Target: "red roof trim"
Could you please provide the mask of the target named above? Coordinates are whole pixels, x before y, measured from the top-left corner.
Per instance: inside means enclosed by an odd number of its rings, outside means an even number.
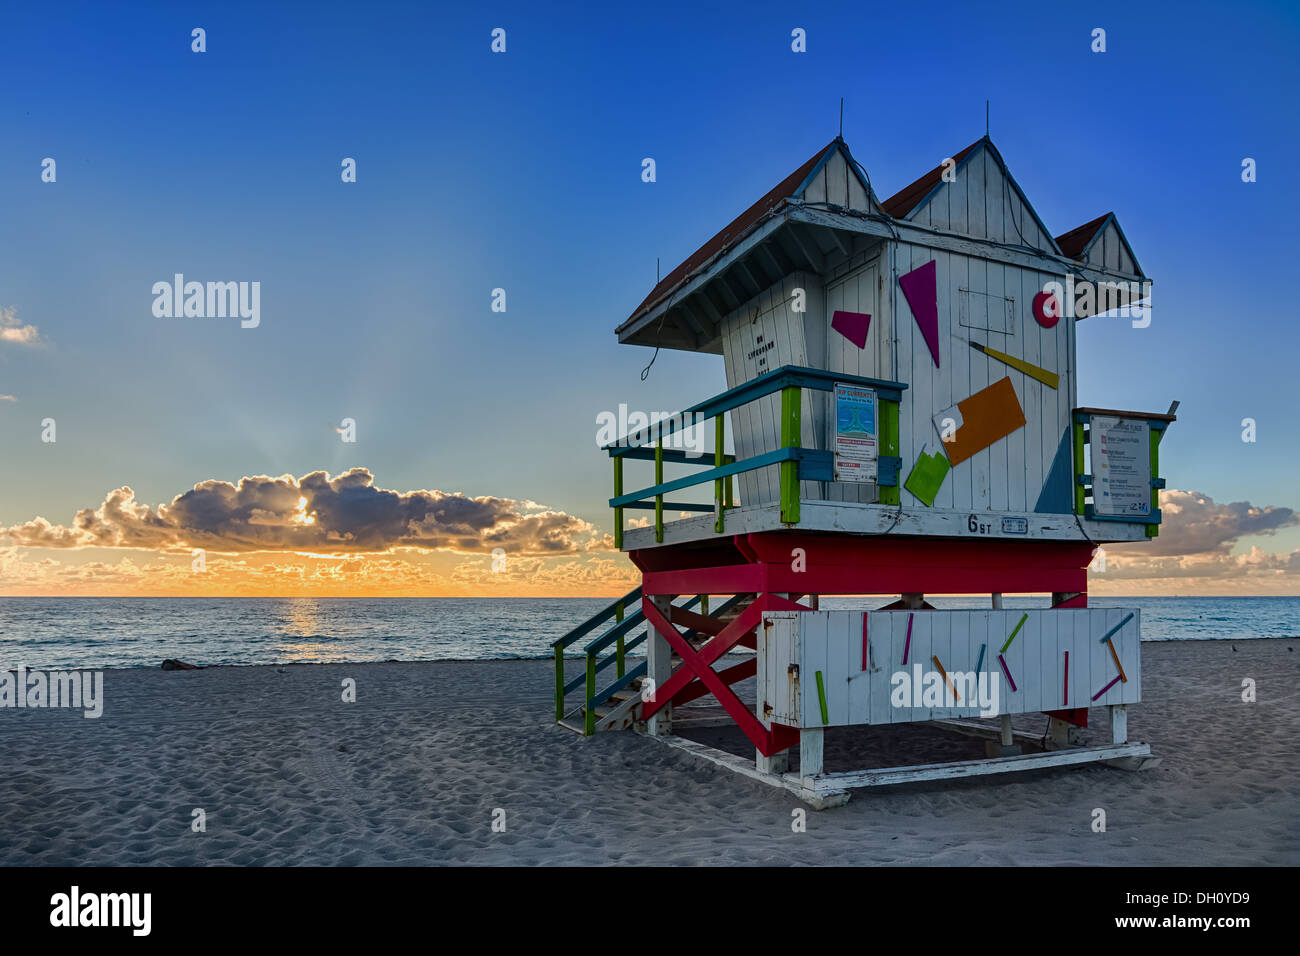
[[[685,280],[689,276],[723,250],[741,238],[763,217],[782,202],[790,198],[828,152],[837,147],[839,141],[835,140],[823,148],[737,217],[661,280],[634,311],[628,321],[619,327],[619,331]]]
[[[881,203],[882,209],[895,219],[903,219],[914,210],[930,192],[935,187],[942,181],[942,177],[946,164],[942,163],[900,191]],[[985,140],[980,139],[950,158],[959,163]]]
[[[1078,259],[1094,237],[1114,214],[1109,212],[1097,218],[1055,238],[1055,240],[1063,255],[1071,259]]]

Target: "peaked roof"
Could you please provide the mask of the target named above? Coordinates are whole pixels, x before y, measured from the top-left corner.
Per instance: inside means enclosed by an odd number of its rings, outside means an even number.
[[[632,313],[628,323],[677,288],[702,266],[746,235],[765,216],[783,202],[798,195],[835,150],[842,149],[866,189],[867,184],[855,167],[847,146],[841,138],[837,137],[811,157],[756,202],[738,216],[663,278],[651,291]],[[875,198],[868,189],[869,202]]]
[[[1097,218],[1055,238],[1062,254],[1071,259],[1078,259],[1082,258],[1086,250],[1108,220],[1114,216],[1113,212],[1109,212]]]
[[[882,203],[882,209],[895,219],[902,219],[914,210],[931,191],[941,182],[946,163],[942,163]],[[962,161],[985,140],[981,139],[962,150],[951,158],[958,163]]]
[[[943,174],[948,164],[944,162],[881,204],[883,209],[896,219],[907,219],[919,211],[932,196],[936,195],[944,182]],[[981,148],[986,149],[997,165],[1006,181],[1015,192],[1024,208],[1032,218],[1054,252],[1058,249],[1049,231],[1021,188],[998,150],[989,137],[986,135],[950,158],[955,162],[954,169],[960,170],[972,159]]]
[[[877,199],[866,177],[842,138],[837,136],[717,233],[659,281],[616,331],[619,335],[677,291],[725,252],[747,237],[780,206],[787,202],[800,200],[805,190],[835,153],[841,152],[866,193],[869,210],[873,206],[894,219],[905,219],[916,213],[943,185],[946,160],[883,202]],[[950,158],[960,167],[969,162],[981,148],[985,147],[1053,250],[1075,260],[1086,258],[1089,248],[1112,221],[1136,268],[1137,260],[1113,213],[1109,213],[1053,239],[991,140],[985,135]]]

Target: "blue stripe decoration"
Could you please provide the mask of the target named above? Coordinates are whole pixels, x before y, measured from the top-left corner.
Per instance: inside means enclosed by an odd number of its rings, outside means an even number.
[[[1100,639],[1099,643],[1104,644],[1109,640],[1125,626],[1134,617],[1134,613],[1129,613],[1119,624],[1113,627]]]
[[[1040,493],[1035,509],[1035,513],[1070,514],[1074,509],[1073,496],[1071,431],[1068,426],[1063,432],[1053,461]]]

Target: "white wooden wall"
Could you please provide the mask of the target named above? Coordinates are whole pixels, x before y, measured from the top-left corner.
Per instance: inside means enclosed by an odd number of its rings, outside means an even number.
[[[884,284],[887,261],[886,246],[882,245],[866,259],[842,276],[831,278],[826,287],[824,328],[826,332],[825,368],[829,371],[889,380],[893,379],[892,337],[886,312],[890,298]],[[865,348],[861,349],[829,326],[837,310],[864,313],[872,316]],[[878,501],[878,488],[874,483],[824,482],[821,496],[825,500],[870,503]],[[822,393],[811,399],[826,406],[827,435],[825,447],[833,448],[833,395]]]
[[[921,664],[923,674],[936,671],[932,658],[937,656],[947,673],[974,672],[982,644],[985,650],[980,670],[997,682],[999,713],[1025,713],[1136,702],[1141,700],[1140,612],[1135,609],[1090,608],[1086,609],[767,612],[758,633],[757,708],[764,722],[810,727],[917,722],[947,718],[980,716],[979,707],[897,708],[891,704],[894,675],[902,671],[915,676],[914,664]],[[1131,613],[1135,616],[1112,638],[1128,680],[1118,682],[1094,702],[1091,698],[1119,674],[1102,636]],[[1004,656],[1017,688],[1013,692],[998,660],[999,650],[1024,614],[1028,617]],[[822,721],[815,677],[822,672],[829,720]],[[868,669],[862,670],[863,613],[867,614]],[[903,663],[909,615],[913,620],[907,666]],[[1069,650],[1069,691],[1066,695],[1064,653]]]
[[[1065,281],[1063,276],[904,243],[889,245],[824,286],[820,277],[797,272],[724,317],[722,337],[728,388],[786,364],[808,365],[851,374],[906,382],[900,409],[901,487],[923,447],[931,453],[943,446],[932,416],[1009,375],[1027,424],[950,470],[931,507],[937,511],[1025,513],[1034,510],[1076,401],[1072,325],[1064,319],[1051,329],[1042,328],[1032,315],[1032,298],[1050,281]],[[932,260],[936,260],[940,361],[937,369],[896,279]],[[779,448],[779,396],[773,395],[731,412],[729,424],[739,458]],[[804,391],[804,447],[831,448],[833,421],[829,395]],[[1010,332],[970,328],[961,324],[962,300],[995,304],[1010,298]],[[737,493],[742,504],[779,502],[778,470],[774,467],[738,476]],[[876,486],[804,481],[800,492],[805,499],[865,502],[877,501]],[[1060,374],[1060,386],[1055,390],[970,347],[970,339]],[[861,350],[829,327],[835,310],[863,312],[873,315],[866,348]],[[807,290],[806,311],[802,316],[790,308],[795,287]],[[927,507],[904,488],[899,494],[905,507]],[[769,342],[774,346],[757,357],[751,353]]]
[[[900,406],[901,486],[926,442],[930,454],[943,446],[932,416],[1009,375],[1027,424],[950,470],[933,503],[932,510],[967,512],[1033,512],[1075,404],[1074,340],[1072,323],[1063,319],[1050,329],[1042,328],[1032,315],[1032,299],[1048,281],[1065,281],[1062,276],[914,245],[897,244],[893,288],[896,320],[892,324],[896,368],[891,377],[908,384]],[[932,260],[936,260],[940,364],[937,368],[896,279]],[[960,290],[1012,300],[1012,333],[992,332],[960,325]],[[1053,389],[970,347],[973,340],[1061,375],[1058,389]],[[900,498],[904,507],[927,507],[903,487]]]
[[[725,316],[722,325],[722,339],[728,389],[786,365],[818,365],[824,346],[823,316],[824,312],[822,279],[806,273],[794,273]],[[781,400],[778,392],[729,412],[728,428],[739,460],[780,448],[779,416]],[[739,503],[747,505],[780,501],[778,468],[774,466],[737,475],[736,490]],[[801,427],[803,447],[823,448],[825,405],[804,401]],[[801,482],[801,497],[820,498],[820,482]],[[799,313],[792,309],[794,290],[805,289],[805,312]],[[751,354],[771,342],[774,346],[758,355]],[[810,361],[810,346],[817,357]]]
[[[888,242],[828,276],[795,274],[746,303],[723,320],[723,346],[729,387],[783,364],[804,364],[834,371],[906,382],[900,409],[900,501],[905,508],[928,509],[903,486],[922,449],[931,454],[943,447],[933,416],[1009,376],[1027,424],[950,470],[929,510],[967,514],[1033,513],[1077,402],[1073,324],[1066,319],[1046,330],[1032,317],[1032,298],[1051,281],[1064,282],[1064,274],[1036,270],[907,243]],[[988,149],[982,147],[910,218],[921,224],[1000,242],[1055,248]],[[933,259],[936,263],[940,362],[937,368],[896,280]],[[737,455],[746,457],[779,447],[779,397],[773,396],[732,414]],[[805,190],[805,202],[866,203],[865,192],[838,152]],[[833,419],[829,396],[805,392],[803,434],[806,447],[831,448]],[[879,500],[875,485],[803,482],[803,498],[867,503]],[[780,500],[776,468],[738,478],[741,504],[771,503]],[[828,327],[836,309],[872,314],[866,349],[861,350]],[[970,347],[972,340],[1060,375],[1056,390]],[[1110,269],[1134,269],[1112,223],[1091,251]],[[808,290],[807,311],[802,317],[789,310],[790,295],[795,286]],[[776,344],[763,367],[748,357],[761,337]],[[988,310],[996,316],[987,329],[962,325],[962,312],[976,316]]]

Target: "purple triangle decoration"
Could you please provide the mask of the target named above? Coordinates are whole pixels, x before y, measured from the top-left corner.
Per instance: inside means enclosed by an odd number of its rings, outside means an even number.
[[[835,310],[832,320],[831,327],[862,350],[865,346],[872,315],[847,311]]]
[[[938,331],[936,262],[932,261],[902,276],[898,280],[916,322],[930,350],[936,367],[940,366]]]

